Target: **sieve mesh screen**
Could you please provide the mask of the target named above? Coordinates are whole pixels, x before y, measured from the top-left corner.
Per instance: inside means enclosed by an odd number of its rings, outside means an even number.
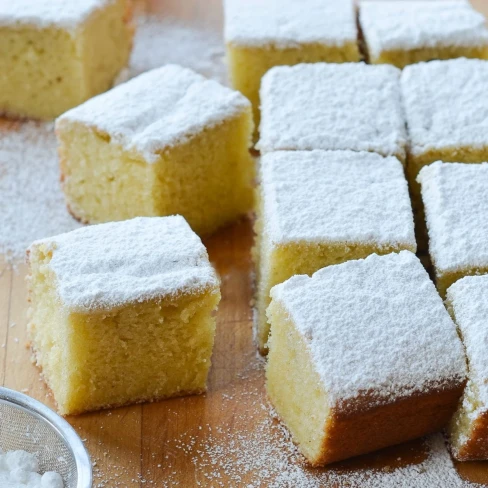
[[[0,447],[3,451],[22,450],[35,454],[39,461],[41,474],[47,471],[57,471],[63,479],[65,488],[77,488],[77,469],[75,457],[63,438],[49,422],[34,412],[29,411],[22,407],[0,399]]]

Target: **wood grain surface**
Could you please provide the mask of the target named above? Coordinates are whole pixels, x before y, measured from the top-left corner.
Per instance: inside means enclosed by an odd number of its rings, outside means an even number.
[[[222,300],[217,316],[217,334],[207,395],[175,399],[153,404],[140,405],[68,418],[85,442],[94,463],[94,486],[112,487],[179,486],[185,487],[202,486],[268,486],[270,479],[257,472],[249,461],[255,453],[244,452],[245,446],[266,445],[268,434],[270,444],[276,434],[276,421],[270,420],[264,390],[263,360],[257,357],[252,339],[252,267],[250,252],[253,237],[250,220],[244,220],[221,231],[205,241],[211,258],[222,278]],[[53,402],[35,367],[31,363],[26,334],[26,307],[25,264],[15,270],[0,259],[0,384],[28,394],[52,407]],[[426,456],[424,444],[419,440],[343,463],[338,470],[345,472],[344,483],[326,482],[321,486],[346,486],[347,473],[367,467],[392,470],[396,467],[421,462]],[[220,0],[159,0],[148,3],[147,10],[194,22],[206,27],[221,29],[222,17]],[[488,463],[458,463],[458,471],[467,479],[488,485]],[[256,441],[252,445],[241,442],[239,448],[232,450],[232,440],[251,435]],[[225,468],[226,451],[230,464],[245,459],[239,478],[235,475],[240,470]],[[488,14],[488,0],[473,1],[477,8]],[[301,459],[292,459],[290,465],[301,466]],[[211,454],[212,446],[223,451]]]

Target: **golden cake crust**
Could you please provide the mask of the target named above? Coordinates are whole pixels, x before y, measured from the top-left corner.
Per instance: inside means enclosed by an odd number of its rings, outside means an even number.
[[[353,409],[331,412],[330,419],[326,425],[327,436],[324,441],[318,457],[314,460],[310,460],[312,466],[320,466],[377,450],[389,446],[401,443],[431,433],[441,430],[448,422],[455,410],[459,399],[464,389],[464,384],[454,384],[450,387],[425,394],[417,394],[398,400],[393,403],[374,407],[366,398]]]
[[[486,441],[488,438],[488,412],[485,412],[478,416],[472,427],[469,440],[459,449],[452,449],[454,457],[460,461],[469,461],[484,460],[488,459],[488,445]]]

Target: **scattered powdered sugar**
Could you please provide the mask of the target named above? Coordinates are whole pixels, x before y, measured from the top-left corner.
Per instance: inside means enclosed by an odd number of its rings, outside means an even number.
[[[166,18],[153,15],[144,15],[137,18],[137,23],[133,50],[128,69],[123,73],[119,82],[138,75],[144,72],[161,66],[165,64],[178,64],[196,71],[204,76],[226,84],[227,80],[227,70],[223,61],[225,53],[222,38],[218,31],[191,25],[172,18]]]
[[[377,403],[388,403],[415,393],[428,393],[440,387],[457,388],[464,382],[466,374],[464,351],[455,327],[426,271],[417,257],[408,251],[380,256],[373,254],[365,259],[351,261],[321,269],[312,276],[298,275],[271,289],[270,296],[284,307],[304,341],[309,345],[313,362],[325,388],[331,408],[341,408],[343,402],[359,398],[366,392]]]
[[[307,466],[282,424],[278,421],[274,412],[264,399],[262,387],[251,380],[251,385],[236,395],[223,394],[223,407],[232,408],[232,404],[245,403],[251,407],[223,422],[217,428],[204,425],[199,427],[198,432],[194,430],[181,434],[167,450],[171,455],[165,457],[165,472],[170,473],[162,485],[169,488],[178,484],[178,475],[172,468],[175,458],[183,456],[186,462],[192,463],[195,470],[195,486],[210,486],[215,487],[244,486],[248,488],[319,488],[328,487],[371,488],[463,488],[476,485],[463,481],[455,470],[441,434],[436,434],[425,439],[422,443],[418,441],[377,453],[375,457],[359,458],[324,468],[311,468]],[[411,463],[404,462],[400,456],[407,456]],[[262,374],[262,369],[254,374]]]
[[[27,122],[13,124],[9,127],[0,126],[0,255],[6,255],[8,259],[15,261],[23,259],[27,248],[34,240],[72,230],[80,226],[67,211],[59,180],[59,169],[53,123],[43,123]]]
[[[209,261],[207,252],[201,240],[192,230],[184,218],[180,216],[163,217],[139,217],[129,220],[89,226],[61,235],[34,242],[30,249],[33,253],[39,248],[52,251],[52,257],[49,263],[57,278],[57,290],[64,306],[74,310],[85,312],[94,309],[111,309],[129,302],[140,302],[162,296],[172,296],[199,292],[204,289],[215,291],[219,286],[219,280]]]
[[[64,484],[60,475],[55,472],[47,472],[43,474],[39,474],[39,463],[35,455],[22,450],[2,452],[0,448],[0,486],[3,488],[63,488]]]
[[[237,487],[256,488],[346,488],[463,488],[479,486],[462,480],[455,469],[441,433],[322,468],[310,468],[293,443],[287,430],[277,418],[276,413],[267,401],[264,385],[264,360],[250,345],[244,354],[245,359],[230,383],[216,387],[211,385],[204,401],[214,405],[201,413],[210,421],[202,421],[201,415],[186,414],[183,418],[179,402],[194,402],[191,398],[179,399],[165,411],[166,422],[185,423],[186,429],[163,439],[158,432],[146,432],[144,443],[162,447],[145,455],[142,469],[138,456],[129,461],[105,449],[99,440],[98,449],[93,449],[94,461],[94,488],[108,488],[134,486],[157,486],[163,488],[186,486],[221,488]],[[125,412],[113,411],[123,421]],[[186,483],[182,479],[182,469]]]

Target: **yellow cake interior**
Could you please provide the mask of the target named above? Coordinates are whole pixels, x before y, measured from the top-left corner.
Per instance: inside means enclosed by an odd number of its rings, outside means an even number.
[[[128,304],[113,310],[95,311],[91,313],[74,313],[63,307],[56,291],[56,277],[48,265],[53,253],[37,245],[30,253],[31,275],[29,281],[31,307],[30,312],[29,332],[36,361],[54,395],[60,413],[64,415],[138,402],[147,401],[205,391],[215,331],[215,320],[212,315],[221,297],[217,287],[203,292]]]
[[[272,301],[268,309],[268,316],[272,325],[270,339],[269,355],[266,370],[266,387],[268,395],[280,417],[290,431],[294,440],[299,446],[301,451],[312,464],[320,459],[323,447],[329,413],[327,405],[327,394],[321,384],[319,376],[313,366],[308,348],[290,318],[279,302]]]
[[[294,65],[300,63],[326,62],[335,63],[360,61],[360,55],[357,43],[351,42],[341,46],[329,46],[317,43],[304,44],[294,47],[283,48],[270,45],[256,47],[240,46],[231,43],[227,43],[227,58],[232,86],[239,91],[251,101],[253,108],[253,113],[256,131],[258,127],[260,118],[259,101],[259,90],[262,76],[272,67],[282,65]]]
[[[252,252],[256,271],[256,338],[260,352],[264,355],[267,351],[267,342],[269,331],[269,325],[266,315],[266,310],[271,300],[269,294],[272,287],[287,280],[294,275],[301,274],[311,275],[316,271],[326,266],[342,263],[349,260],[362,259],[374,253],[379,254],[386,254],[406,249],[416,253],[416,248],[403,245],[378,246],[373,243],[343,243],[298,241],[279,245],[271,243],[269,237],[263,230],[262,198],[257,191],[258,208],[255,226],[255,244]]]
[[[152,197],[155,181],[154,167],[146,162],[137,154],[129,154],[119,144],[111,143],[110,136],[78,123],[64,125],[62,130],[57,130],[63,187],[70,211],[83,222],[98,223],[113,220],[123,220],[138,216],[157,216],[156,203]]]
[[[488,47],[484,46],[474,46],[470,47],[456,46],[424,48],[401,50],[386,50],[381,52],[379,56],[371,57],[369,61],[373,64],[391,64],[401,69],[408,65],[423,61],[436,60],[443,60],[457,58],[461,57],[472,58],[488,59]]]
[[[110,3],[104,9],[94,12],[87,20],[74,31],[64,30],[58,27],[38,28],[33,25],[9,25],[0,27],[0,63],[3,72],[0,78],[0,113],[18,117],[25,117],[41,119],[51,119],[97,94],[110,88],[115,77],[126,64],[130,54],[133,30],[129,20],[127,0],[118,0]]]
[[[118,0],[110,3],[106,8],[98,11],[90,17],[83,27],[80,37],[80,51],[82,55],[81,61],[84,68],[84,77],[83,82],[86,88],[86,94],[84,101],[111,88],[114,79],[127,64],[132,50],[134,27],[132,23],[132,0]]]
[[[68,204],[73,214],[83,222],[96,223],[127,219],[137,216],[161,216],[179,214],[184,216],[194,231],[200,234],[208,234],[251,209],[253,205],[253,183],[255,171],[254,162],[248,150],[252,128],[250,109],[213,127],[208,128],[188,139],[161,152],[156,163],[149,163],[136,151],[127,151],[105,134],[79,123],[64,124],[58,131],[63,185]]]

